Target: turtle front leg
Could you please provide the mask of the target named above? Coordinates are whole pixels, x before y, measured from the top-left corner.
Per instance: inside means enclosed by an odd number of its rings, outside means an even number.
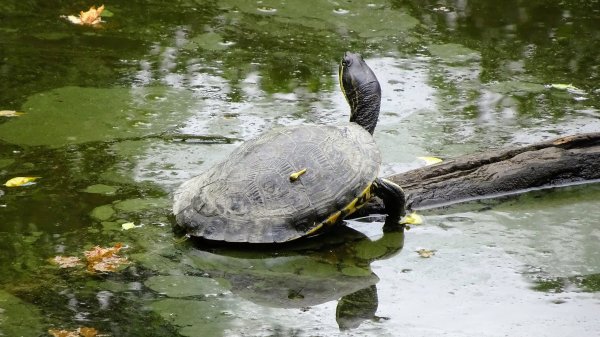
[[[405,205],[406,207],[406,197],[404,191],[400,186],[389,180],[382,178],[378,178],[372,183],[374,193],[383,200],[388,218],[389,220],[398,221],[406,214]]]

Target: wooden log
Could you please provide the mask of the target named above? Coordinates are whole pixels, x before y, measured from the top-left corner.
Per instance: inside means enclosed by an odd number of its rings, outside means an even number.
[[[407,205],[409,209],[429,209],[466,201],[516,194],[535,189],[558,187],[600,181],[600,132],[573,135],[525,146],[484,152],[462,156],[442,163],[393,175],[387,178],[403,187],[408,196]],[[382,203],[375,199],[374,202],[366,206],[358,215],[382,212]]]

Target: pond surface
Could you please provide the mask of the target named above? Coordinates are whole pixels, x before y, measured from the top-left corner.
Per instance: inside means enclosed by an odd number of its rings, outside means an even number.
[[[62,18],[94,5],[80,1],[25,1],[0,3],[0,111],[24,112],[16,117],[0,116],[0,178],[39,177],[33,185],[0,188],[0,336],[49,336],[48,331],[88,327],[110,336],[597,336],[600,329],[600,186],[596,184],[529,193],[499,201],[478,202],[424,213],[424,224],[407,229],[383,227],[380,216],[357,220],[333,234],[280,249],[257,250],[209,246],[184,240],[171,232],[171,193],[179,184],[227,156],[239,143],[275,126],[305,123],[330,124],[348,120],[348,108],[337,84],[337,63],[345,50],[360,51],[378,76],[383,88],[382,112],[375,137],[383,153],[382,176],[421,166],[419,156],[449,157],[600,129],[600,1],[301,1],[133,1],[105,4],[110,13],[98,27],[75,26]],[[82,256],[94,246],[111,247],[120,243],[129,263],[110,273],[88,272],[83,265],[62,269],[49,261],[56,256]],[[434,255],[424,259],[417,252],[423,248]]]

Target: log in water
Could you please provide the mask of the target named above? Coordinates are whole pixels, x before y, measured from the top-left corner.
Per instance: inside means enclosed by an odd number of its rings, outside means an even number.
[[[550,141],[542,142],[520,147],[509,148],[462,156],[442,163],[393,175],[387,178],[402,186],[408,195],[408,209],[428,209],[471,200],[490,198],[511,194],[517,194],[533,189],[557,187],[600,181],[600,133],[589,133],[563,137]],[[376,200],[361,211],[359,215],[381,212],[383,207],[380,201]]]

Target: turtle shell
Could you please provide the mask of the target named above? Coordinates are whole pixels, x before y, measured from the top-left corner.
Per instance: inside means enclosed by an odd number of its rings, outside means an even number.
[[[207,239],[234,242],[267,243],[290,241],[313,233],[339,211],[346,207],[367,191],[377,176],[381,160],[379,151],[372,136],[358,124],[351,123],[334,126],[318,125],[301,125],[274,129],[244,143],[230,154],[227,159],[181,185],[175,193],[174,212],[178,225],[186,229],[190,235]],[[290,174],[307,169],[296,179],[291,179]]]

